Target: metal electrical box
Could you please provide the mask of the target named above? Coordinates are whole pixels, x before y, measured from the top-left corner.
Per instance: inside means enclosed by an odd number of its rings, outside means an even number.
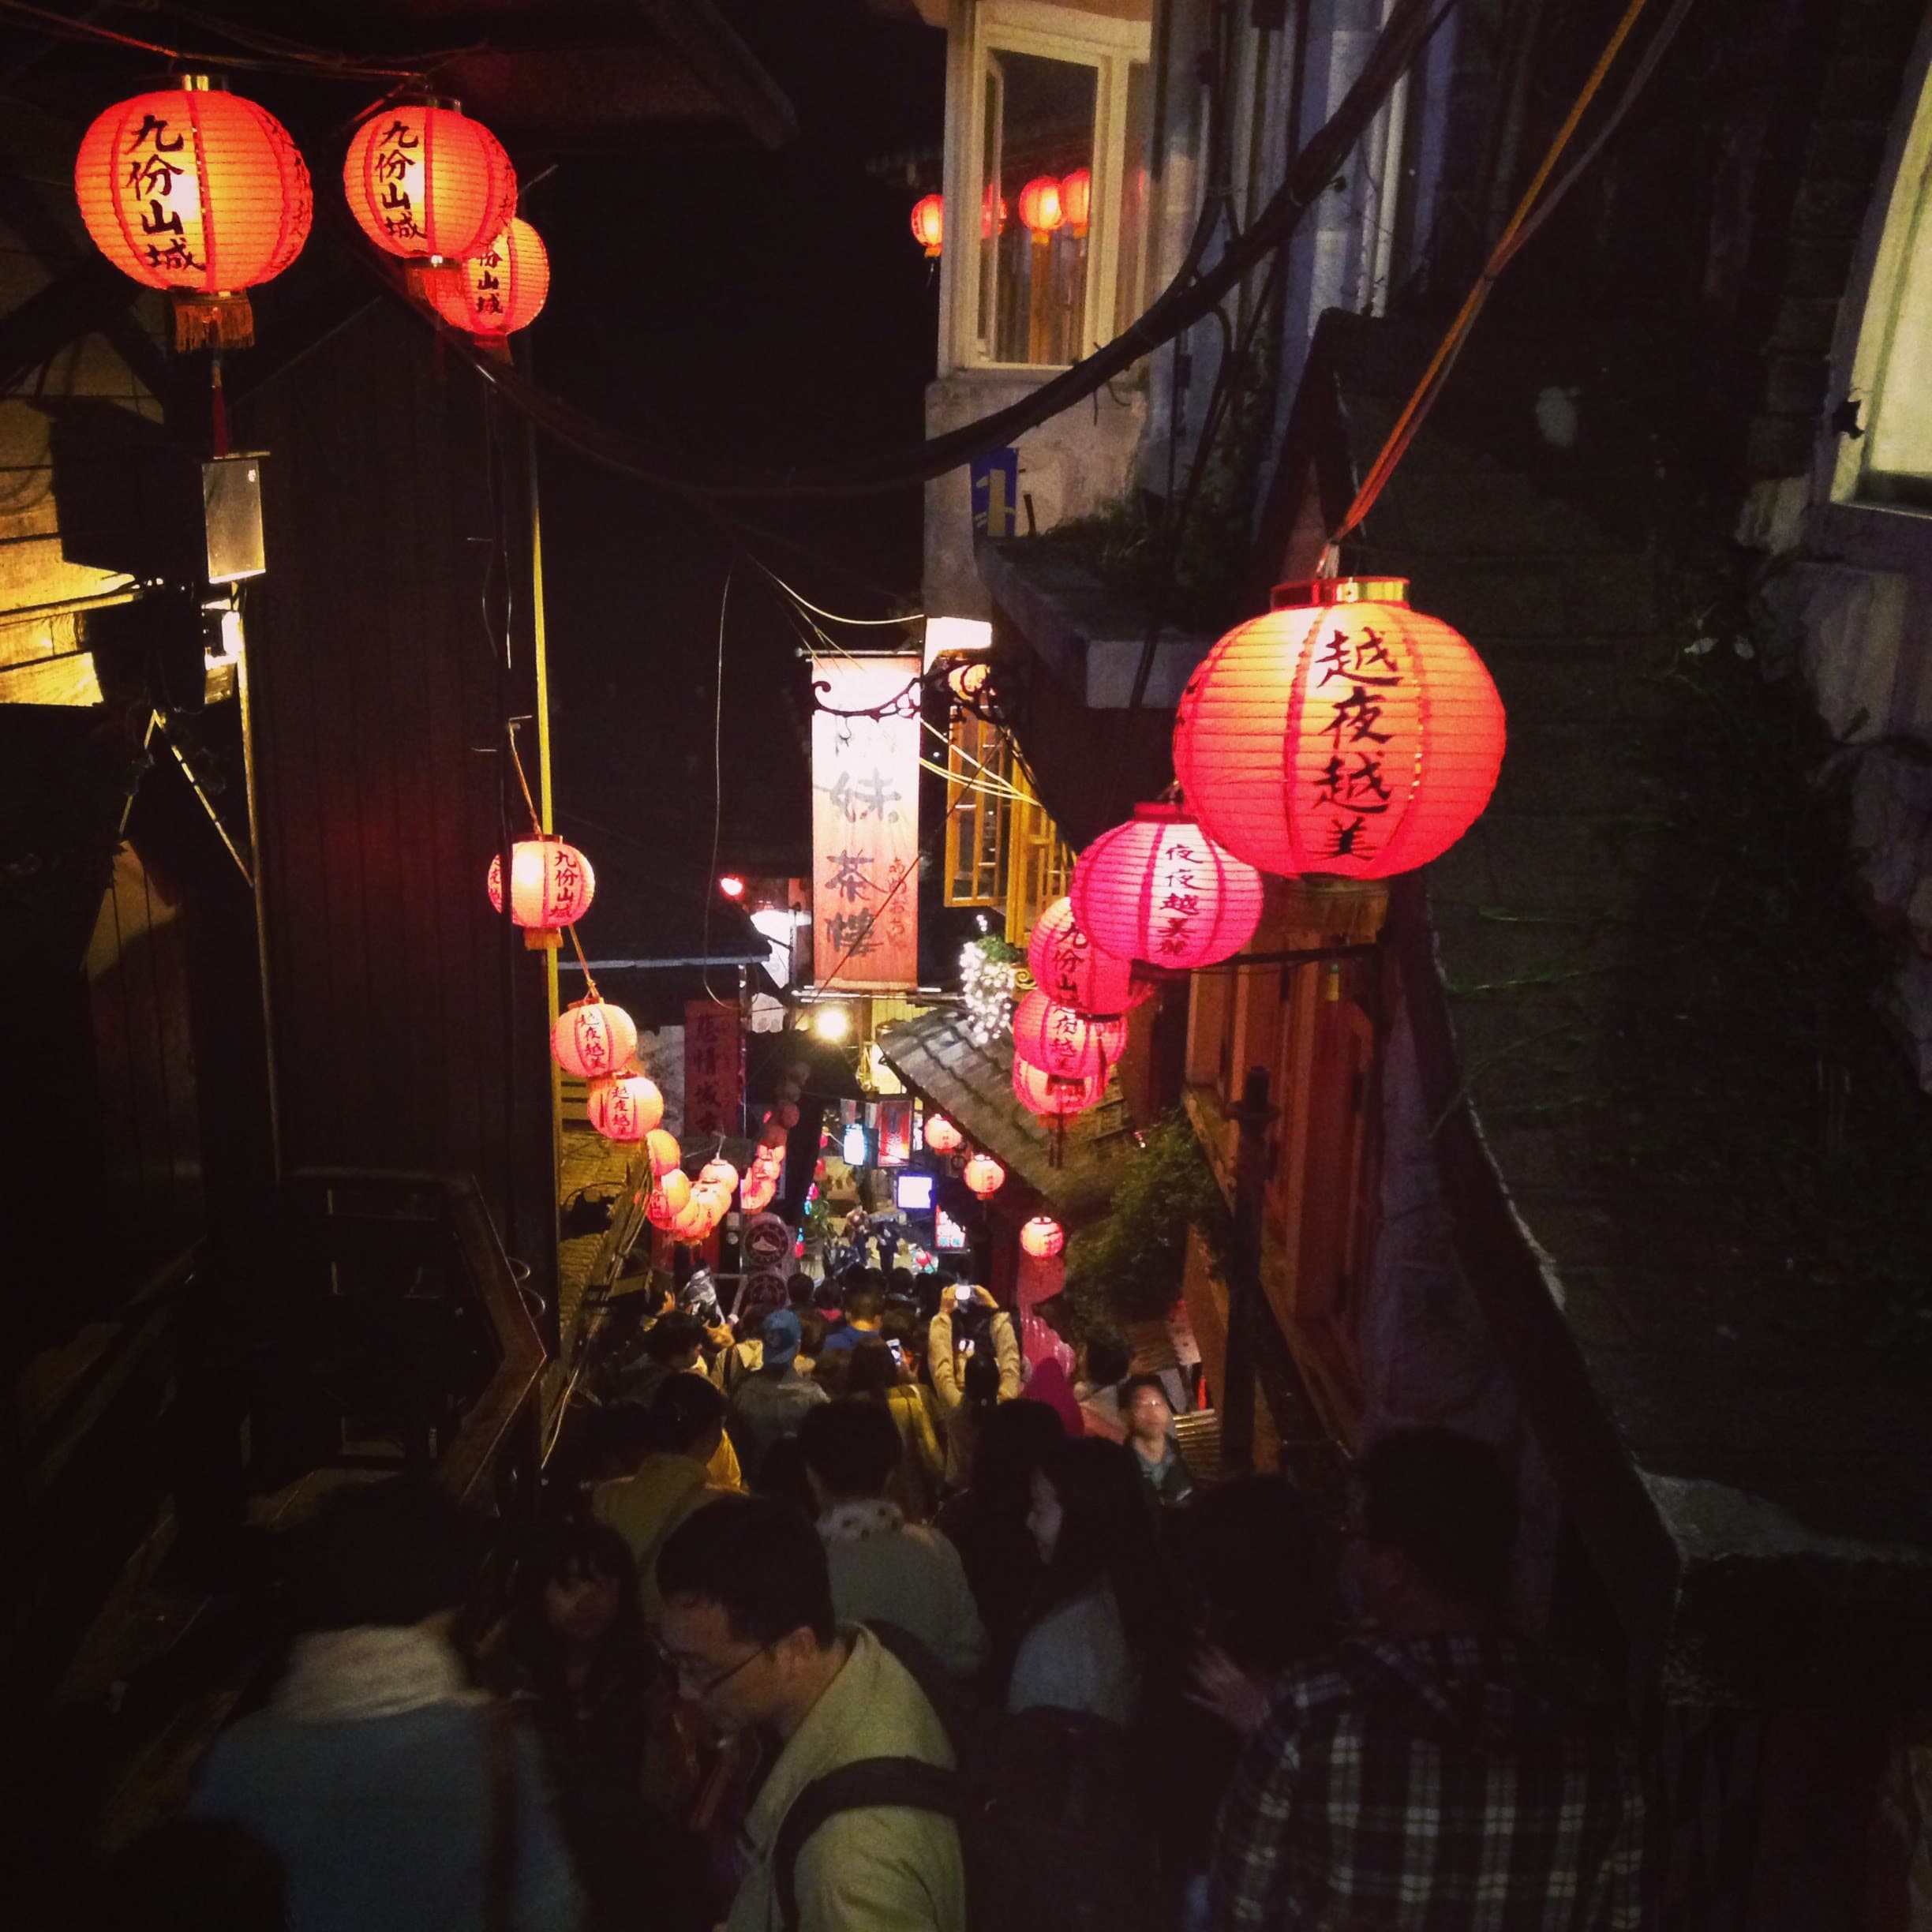
[[[234,454],[203,462],[201,470],[207,561],[206,581],[211,583],[230,582],[264,574],[265,566],[260,494],[261,455]]]

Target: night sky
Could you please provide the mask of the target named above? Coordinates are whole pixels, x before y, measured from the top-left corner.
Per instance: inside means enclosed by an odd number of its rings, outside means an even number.
[[[645,436],[672,466],[680,451],[751,468],[918,442],[934,354],[937,284],[907,225],[915,189],[896,161],[916,153],[934,170],[942,133],[944,36],[915,22],[881,20],[856,0],[752,0],[726,9],[798,111],[799,138],[770,152],[733,129],[705,145],[653,152],[643,166],[642,219],[628,172],[620,194],[601,185],[598,162],[570,160],[530,197],[554,263],[551,301],[531,335],[536,376],[586,410]],[[727,571],[747,548],[827,608],[874,617],[918,596],[921,493],[705,504],[632,483],[545,440],[542,460],[549,657],[559,822],[646,838],[695,887],[709,866],[713,691],[720,604]],[[732,585],[724,669],[723,867],[752,871],[803,870],[808,860],[807,674],[781,597],[741,560]]]

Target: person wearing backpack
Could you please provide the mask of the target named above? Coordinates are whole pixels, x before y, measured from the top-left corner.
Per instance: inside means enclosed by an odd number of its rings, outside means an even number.
[[[777,1502],[758,1497],[719,1499],[697,1511],[671,1535],[657,1558],[656,1582],[665,1605],[661,1641],[682,1696],[707,1725],[727,1735],[768,1724],[781,1747],[744,1822],[745,1871],[726,1919],[727,1932],[967,1932],[963,1852],[948,1793],[957,1762],[944,1722],[917,1681],[879,1638],[863,1627],[836,1627],[826,1554],[812,1522]],[[857,1803],[850,1778],[842,1797],[830,1780],[843,1770],[872,1781],[870,1795]]]
[[[1053,1445],[1034,1470],[1028,1524],[1044,1566],[1020,1642],[1007,1690],[1006,1709],[1013,1713],[1042,1705],[1084,1712],[1124,1726],[1133,1719],[1154,1676],[1174,1662],[1178,1631],[1157,1537],[1155,1503],[1131,1451],[1118,1443],[1085,1437]]]

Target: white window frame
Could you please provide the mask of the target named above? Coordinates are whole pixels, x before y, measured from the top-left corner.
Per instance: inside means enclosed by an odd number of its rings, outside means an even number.
[[[961,244],[952,249],[951,310],[954,365],[1009,373],[1049,373],[1068,365],[998,361],[981,351],[977,327],[983,255],[978,218],[986,188],[983,148],[989,54],[1001,51],[1032,54],[1097,69],[1091,208],[1088,239],[1083,354],[1111,339],[1119,326],[1114,312],[1120,238],[1120,209],[1128,160],[1125,154],[1129,71],[1133,64],[1151,62],[1151,24],[1117,20],[1036,0],[983,0],[972,9],[971,66],[964,114],[953,127],[959,215],[949,223]]]

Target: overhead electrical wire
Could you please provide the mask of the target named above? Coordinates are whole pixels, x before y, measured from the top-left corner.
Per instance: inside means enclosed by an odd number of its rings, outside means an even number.
[[[797,466],[761,476],[655,450],[638,436],[604,424],[477,349],[467,336],[429,316],[450,346],[540,429],[594,462],[675,494],[716,498],[853,495],[906,488],[945,474],[1065,411],[1213,309],[1264,257],[1290,238],[1305,209],[1334,178],[1429,34],[1451,13],[1459,0],[1397,0],[1360,73],[1333,115],[1294,157],[1268,204],[1208,268],[1197,268],[1206,223],[1180,274],[1137,320],[1105,346],[1050,379],[1024,399],[918,446],[810,468]],[[365,250],[361,257],[394,290],[395,279]]]

